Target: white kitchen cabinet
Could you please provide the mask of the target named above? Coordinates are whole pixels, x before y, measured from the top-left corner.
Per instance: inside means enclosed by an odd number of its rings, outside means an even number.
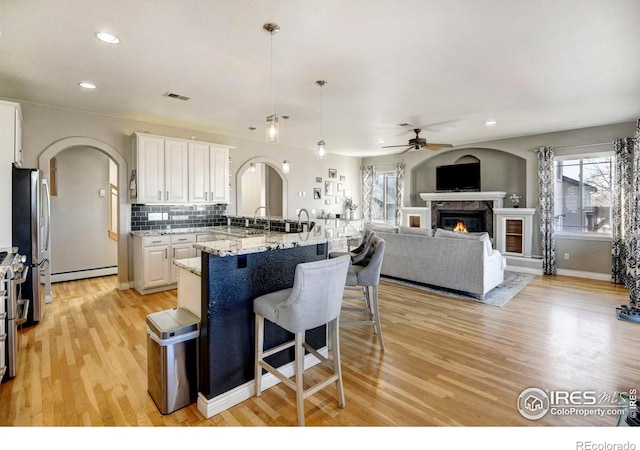
[[[22,161],[22,118],[20,104],[14,102],[4,101],[0,101],[0,193],[0,210],[4,211],[0,219],[0,247],[12,247],[12,198],[11,194],[12,188],[12,162],[21,167]]]
[[[189,201],[200,203],[229,203],[229,191],[228,187],[229,179],[229,147],[215,144],[211,144],[200,142],[189,142]]]
[[[229,203],[229,147],[225,147],[216,145],[210,145],[210,189],[209,202],[218,203]]]
[[[188,201],[188,150],[187,141],[137,133],[134,136],[134,153],[137,181],[137,202],[142,204],[153,203],[184,203]]]
[[[178,277],[178,267],[173,262],[174,260],[192,258],[196,256],[196,251],[193,245],[196,241],[195,234],[180,234],[171,236],[171,256],[172,256],[170,264],[171,278],[171,283],[177,283]]]
[[[209,144],[201,142],[189,142],[188,148],[189,154],[189,201],[196,203],[204,203],[209,202],[210,182],[210,171],[209,167],[210,153],[210,148]]]
[[[196,253],[193,245],[196,241],[195,234],[173,234],[175,235],[145,236],[133,235],[134,282],[134,288],[142,295],[176,288],[178,272],[173,262],[176,259],[182,259],[195,257]]]
[[[188,201],[188,149],[187,142],[181,140],[165,139],[165,203],[183,203]]]

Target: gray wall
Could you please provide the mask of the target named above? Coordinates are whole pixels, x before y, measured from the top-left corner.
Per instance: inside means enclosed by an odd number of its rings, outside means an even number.
[[[425,206],[418,196],[423,187],[427,187],[426,182],[420,180],[422,171],[415,169],[426,163],[428,167],[438,165],[426,162],[437,157],[441,161],[455,161],[456,155],[473,154],[481,149],[501,151],[521,158],[525,165],[524,195],[520,203],[522,207],[539,208],[538,193],[537,161],[535,150],[542,146],[553,146],[557,156],[592,154],[613,150],[612,141],[617,138],[633,137],[636,126],[635,122],[621,123],[601,126],[482,142],[477,142],[460,145],[450,150],[409,152],[403,155],[398,154],[367,158],[363,158],[363,165],[389,166],[398,162],[406,162],[405,188],[410,190],[405,193],[403,201],[405,206]],[[609,274],[611,261],[611,240],[594,240],[557,237],[557,262],[560,269]],[[492,172],[492,186],[505,186],[497,190],[509,192],[513,189],[522,189],[522,181],[514,180],[508,170],[510,163],[500,163],[505,170]],[[533,255],[540,255],[540,233],[533,233]],[[483,190],[489,190],[488,185],[483,171]],[[566,252],[570,252],[570,260],[564,260],[562,256]],[[533,223],[538,223],[540,216],[536,213]]]
[[[91,148],[77,147],[63,151],[56,156],[57,176],[57,196],[51,196],[51,267],[53,275],[68,272],[117,266],[117,242],[108,237],[109,222],[109,158],[100,152]],[[104,197],[100,197],[99,193],[102,188],[105,192]]]
[[[199,140],[233,146],[231,151],[230,184],[233,190],[230,194],[231,202],[228,209],[230,215],[236,215],[236,173],[253,158],[260,157],[269,161],[275,166],[280,167],[284,159],[291,162],[291,172],[286,174],[287,186],[287,210],[282,212],[284,217],[294,218],[296,209],[304,208],[320,212],[320,207],[335,213],[343,212],[342,204],[333,204],[329,207],[313,199],[313,189],[316,185],[314,177],[321,176],[326,179],[329,168],[337,169],[340,175],[346,175],[345,185],[351,195],[360,198],[360,158],[329,154],[325,160],[316,161],[313,146],[305,147],[306,143],[291,143],[284,140],[277,144],[266,143],[257,136],[254,141],[250,135],[243,139],[197,130],[150,123],[142,121],[81,112],[28,103],[21,103],[24,121],[23,133],[24,167],[38,167],[38,157],[46,149],[62,139],[73,137],[87,137],[98,140],[112,148],[124,158],[126,174],[130,173],[132,161],[131,135],[135,132],[144,132],[164,136],[188,139],[194,136]],[[122,288],[133,278],[131,245],[126,251],[120,250],[118,254],[118,280]],[[131,211],[131,201],[123,190],[119,200],[123,218],[130,219]],[[127,241],[129,229],[119,229],[120,238]],[[80,251],[78,247],[68,251]]]

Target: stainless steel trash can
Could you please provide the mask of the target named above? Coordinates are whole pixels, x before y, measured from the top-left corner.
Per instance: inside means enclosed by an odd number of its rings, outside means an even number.
[[[148,392],[162,414],[169,414],[196,401],[197,389],[197,372],[199,324],[199,319],[185,308],[175,308],[154,313],[148,315],[146,321],[147,326]]]

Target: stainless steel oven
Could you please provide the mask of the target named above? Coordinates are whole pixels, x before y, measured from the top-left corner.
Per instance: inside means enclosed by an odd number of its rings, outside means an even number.
[[[26,257],[17,253],[17,248],[9,252],[0,252],[0,271],[3,275],[0,280],[0,382],[16,376],[17,371],[18,355],[18,326],[26,322],[29,306],[29,300],[22,300],[20,293],[21,284],[26,281],[29,268],[25,263]]]

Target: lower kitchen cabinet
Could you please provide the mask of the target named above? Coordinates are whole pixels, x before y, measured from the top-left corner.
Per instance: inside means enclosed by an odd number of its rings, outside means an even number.
[[[134,288],[142,295],[176,288],[178,272],[173,262],[176,259],[192,258],[196,255],[193,245],[196,241],[195,234],[178,234],[174,235],[150,236],[133,235]]]

